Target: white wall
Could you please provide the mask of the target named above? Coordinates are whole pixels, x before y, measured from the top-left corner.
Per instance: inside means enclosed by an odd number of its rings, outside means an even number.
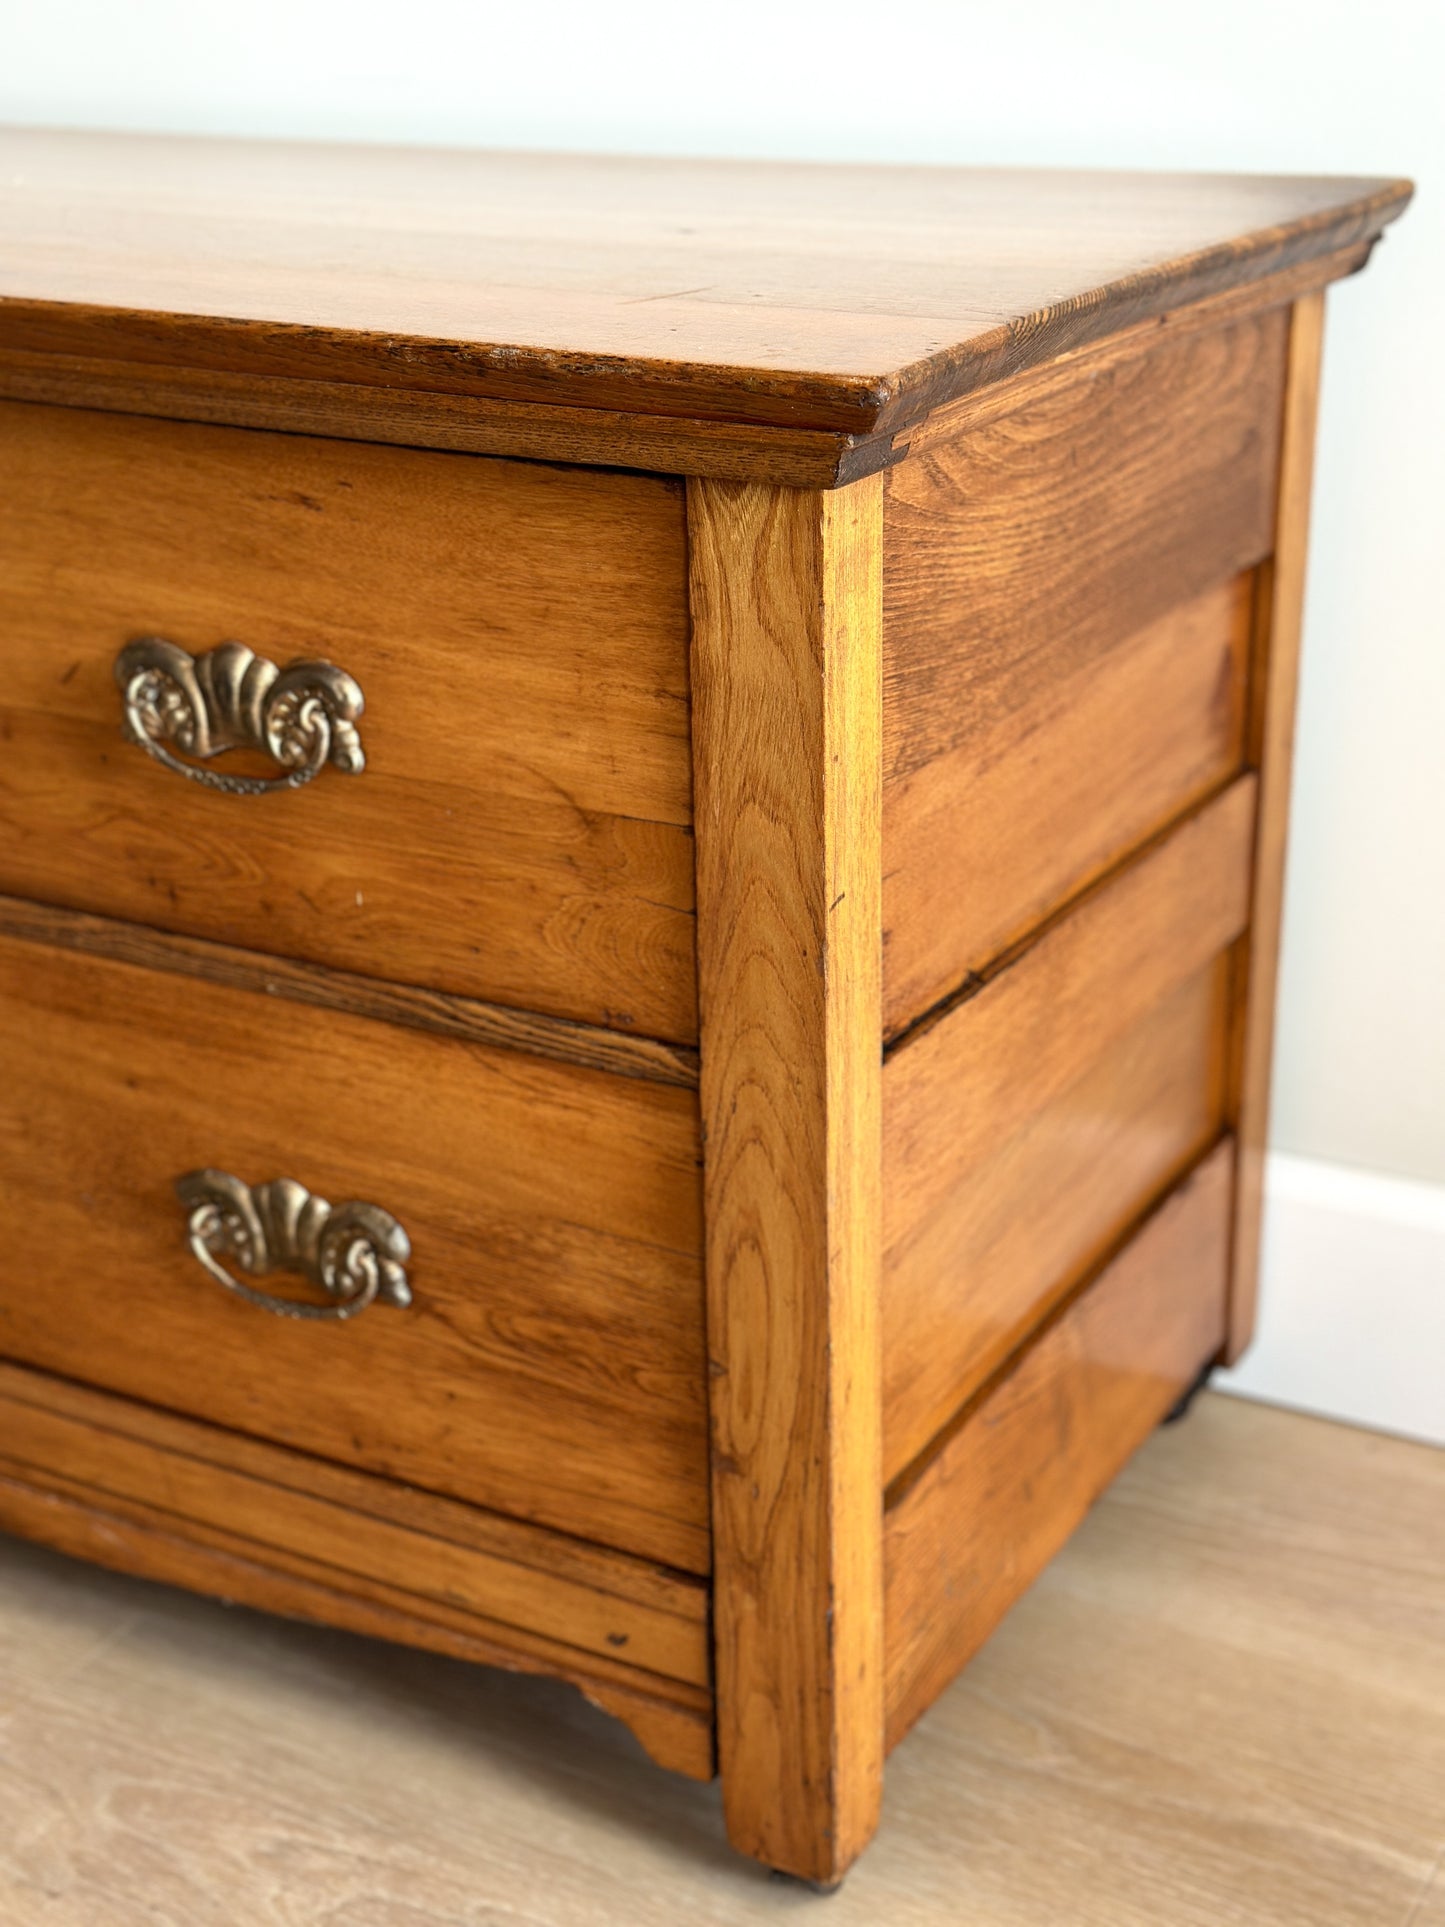
[[[1264,1290],[1255,1342],[1238,1369],[1215,1380],[1232,1391],[1445,1445],[1445,1188],[1277,1153],[1270,1160],[1264,1228]]]
[[[1445,351],[1445,258],[1438,200],[1445,177],[1445,8],[1436,0],[1213,0],[1208,8],[1171,7],[1160,0],[1033,0],[1029,7],[902,0],[736,0],[701,8],[679,0],[551,0],[529,7],[462,0],[254,0],[245,8],[188,0],[0,0],[0,119],[57,124],[611,150],[909,160],[1412,173],[1420,198],[1362,277],[1331,295],[1277,1075],[1276,1143],[1291,1153],[1445,1186]]]

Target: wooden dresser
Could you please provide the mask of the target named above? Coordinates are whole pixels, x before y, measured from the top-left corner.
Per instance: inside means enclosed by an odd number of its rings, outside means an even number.
[[[720,1774],[737,1847],[820,1885],[836,1882],[876,1826],[884,1756],[997,1624],[1129,1455],[1211,1362],[1239,1354],[1252,1320],[1313,419],[1325,284],[1358,269],[1410,190],[1395,182],[656,163],[11,133],[0,148],[0,1526],[96,1561],[265,1608],[573,1681],[682,1773]]]

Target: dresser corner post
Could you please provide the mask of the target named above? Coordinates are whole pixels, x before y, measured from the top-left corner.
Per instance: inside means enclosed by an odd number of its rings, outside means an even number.
[[[702,479],[688,482],[695,808],[697,855],[718,1740],[726,1821],[735,1847],[777,1869],[823,1886],[834,1886],[871,1837],[879,1815],[884,1751],[879,1313],[881,1116],[881,477],[829,492]]]
[[[1227,1331],[1221,1362],[1231,1366],[1247,1351],[1254,1329],[1258,1291],[1262,1206],[1270,1104],[1274,1025],[1308,536],[1326,292],[1321,287],[1298,298],[1291,307],[1287,346],[1273,554],[1262,574],[1248,716],[1248,761],[1260,772],[1249,927],[1236,972],[1232,1109],[1237,1141],[1234,1218]]]

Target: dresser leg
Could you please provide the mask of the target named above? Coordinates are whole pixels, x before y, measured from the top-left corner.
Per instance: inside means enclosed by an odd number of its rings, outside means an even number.
[[[881,485],[877,477],[831,492],[701,480],[688,484],[692,671],[714,1582],[715,1672],[719,1756],[729,1837],[740,1852],[825,1889],[835,1885],[875,1831],[883,1762],[881,1375],[879,1337],[881,1111]]]
[[[776,1883],[792,1887],[802,1887],[818,1895],[825,1897],[839,1893],[847,1875],[840,1875],[832,1881],[811,1880],[776,1868],[770,1868],[771,1879]]]
[[[1180,1396],[1161,1421],[1162,1425],[1172,1425],[1184,1419],[1189,1413],[1200,1392],[1206,1388],[1218,1361],[1212,1357],[1202,1368],[1194,1380]]]

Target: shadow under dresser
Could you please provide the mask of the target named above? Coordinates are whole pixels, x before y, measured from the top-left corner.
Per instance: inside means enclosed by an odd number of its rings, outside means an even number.
[[[273,1610],[574,1681],[677,1771],[721,1778],[737,1847],[820,1886],[837,1882],[876,1826],[883,1761],[1181,1395],[1250,1336],[1323,288],[1359,267],[1410,191],[1394,182],[681,164],[6,133],[0,226],[0,1526],[100,1562]]]

